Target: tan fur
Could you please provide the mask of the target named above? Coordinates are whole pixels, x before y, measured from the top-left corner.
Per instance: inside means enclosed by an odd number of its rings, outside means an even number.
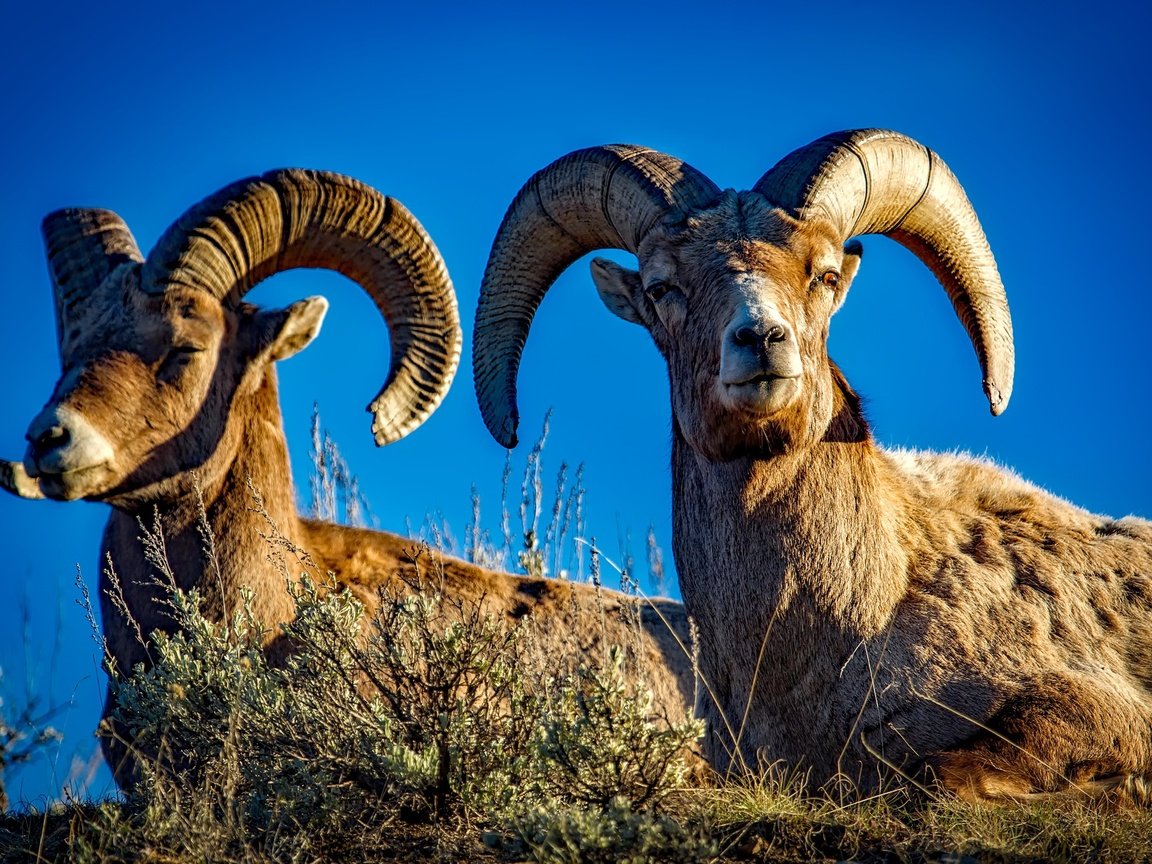
[[[143,554],[139,519],[149,526],[158,512],[174,576],[182,589],[199,588],[212,614],[221,616],[238,605],[242,585],[254,590],[254,612],[271,633],[294,614],[285,574],[297,577],[308,568],[286,546],[298,547],[310,555],[315,578],[330,572],[372,608],[381,585],[402,589],[416,574],[412,541],[390,534],[318,522],[298,516],[272,361],[302,348],[319,327],[315,305],[299,304],[286,310],[260,310],[250,305],[224,306],[202,291],[177,287],[158,297],[141,293],[135,265],[113,274],[92,297],[60,382],[41,418],[63,407],[83,416],[90,431],[111,445],[111,460],[59,475],[41,474],[39,484],[52,498],[100,500],[112,506],[101,549],[101,570],[110,560],[121,586],[127,611],[145,633],[173,628],[162,607],[165,588]],[[559,669],[604,641],[628,646],[637,640],[657,712],[669,717],[683,717],[691,692],[691,665],[681,645],[687,642],[687,622],[681,605],[667,601],[646,602],[604,591],[602,616],[593,586],[550,580],[533,580],[445,558],[443,590],[453,598],[485,603],[491,612],[513,622],[529,615]],[[120,675],[149,660],[146,649],[110,597],[115,588],[106,570],[100,581],[101,613],[110,653]],[[132,766],[115,728],[106,723],[103,744],[119,783],[131,782]],[[218,569],[206,558],[199,528],[200,495],[216,550]],[[29,458],[45,459],[59,449],[59,437],[32,444]],[[623,609],[640,605],[641,633],[630,631]],[[262,537],[276,533],[286,544],[274,545]]]
[[[843,774],[866,792],[894,779],[933,780],[971,799],[998,799],[1129,786],[1152,771],[1152,522],[1094,516],[985,461],[966,456],[885,451],[873,442],[857,398],[827,354],[828,320],[843,299],[854,268],[826,225],[796,221],[753,193],[729,193],[679,226],[657,226],[639,246],[640,273],[594,268],[600,292],[648,328],[668,363],[673,405],[674,550],[685,605],[700,626],[701,671],[715,694],[700,707],[709,724],[706,752],[716,769],[748,770],[776,760],[805,771],[816,787]],[[786,406],[763,413],[732,406],[717,383],[725,327],[747,308],[783,310],[804,369]],[[641,288],[659,278],[678,288],[655,302]],[[843,274],[836,291],[826,290],[815,277],[831,266]],[[755,273],[758,295],[749,297],[745,273]]]

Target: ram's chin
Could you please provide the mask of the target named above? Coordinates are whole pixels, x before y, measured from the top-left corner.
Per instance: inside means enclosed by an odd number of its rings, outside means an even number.
[[[768,419],[791,406],[799,395],[800,385],[799,378],[787,378],[771,376],[762,376],[748,381],[732,384],[722,384],[723,400],[729,409],[735,412],[747,415],[751,419]]]
[[[711,462],[722,463],[741,458],[774,458],[808,442],[810,423],[800,379],[777,379],[736,386],[719,384],[693,402],[678,409],[674,402],[673,412],[685,441],[701,456]]]
[[[114,479],[110,470],[103,465],[58,474],[44,473],[37,478],[40,489],[45,497],[59,501],[99,498],[112,487]]]

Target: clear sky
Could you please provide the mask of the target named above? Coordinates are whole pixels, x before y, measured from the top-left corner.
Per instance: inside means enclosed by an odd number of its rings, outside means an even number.
[[[364,408],[386,375],[387,333],[367,300],[341,277],[310,271],[273,278],[251,296],[279,306],[321,292],[333,303],[320,339],[281,367],[282,405],[299,489],[307,495],[309,422],[313,401],[360,479],[381,527],[398,531],[439,511],[460,538],[470,515],[470,486],[476,484],[489,517],[498,505],[504,453],[481,424],[467,365],[478,286],[492,237],[512,196],[534,171],[575,148],[620,141],[651,146],[685,159],[724,187],[747,188],[783,154],[829,131],[869,125],[899,129],[937,150],[961,180],[981,217],[1007,288],[1016,329],[1017,379],[1011,406],[1000,419],[989,416],[974,355],[942,290],[913,255],[885,238],[866,239],[864,265],[832,332],[832,353],[863,396],[879,440],[891,445],[985,453],[1094,512],[1152,516],[1148,341],[1152,318],[1147,259],[1150,217],[1148,17],[1135,3],[637,3],[526,4],[523,8],[444,3],[26,3],[4,0],[0,45],[1,282],[6,311],[0,346],[0,457],[20,458],[26,425],[47,399],[58,374],[52,302],[38,225],[59,206],[105,206],[125,218],[144,251],[185,208],[232,180],[286,165],[348,173],[403,201],[423,223],[443,252],[458,291],[465,332],[465,363],[440,411],[405,441],[377,452]],[[549,484],[561,460],[584,464],[589,532],[613,555],[627,534],[639,559],[650,523],[670,557],[669,410],[665,369],[643,330],[616,319],[599,304],[584,261],[567,270],[541,308],[524,356],[521,378],[522,440],[531,443],[548,408],[554,410],[544,472]],[[0,692],[11,705],[30,691],[61,703],[62,748],[13,778],[12,797],[40,803],[57,794],[75,756],[89,756],[104,686],[96,649],[76,602],[75,567],[94,585],[104,505],[21,501],[0,497],[0,543],[5,553],[0,606]]]

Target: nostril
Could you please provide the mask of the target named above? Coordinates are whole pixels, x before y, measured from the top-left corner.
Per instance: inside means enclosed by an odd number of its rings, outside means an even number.
[[[70,434],[66,427],[55,425],[48,428],[38,435],[33,442],[35,447],[42,452],[44,452],[61,447],[67,444],[70,438]]]
[[[758,346],[770,343],[777,343],[787,341],[787,331],[783,325],[779,324],[757,326],[742,325],[733,332],[732,337],[734,344],[739,347]]]
[[[733,340],[737,346],[747,346],[759,343],[761,341],[761,337],[757,330],[752,327],[746,325],[738,328],[733,335]]]

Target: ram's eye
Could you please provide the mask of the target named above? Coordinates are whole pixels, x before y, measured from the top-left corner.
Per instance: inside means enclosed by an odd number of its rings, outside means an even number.
[[[648,285],[645,289],[645,291],[652,302],[657,302],[677,287],[674,284],[664,280],[657,280]]]
[[[186,345],[172,347],[164,358],[161,369],[162,373],[171,374],[183,369],[193,355],[200,353],[203,349],[195,346]]]
[[[832,269],[823,273],[819,278],[820,283],[825,287],[831,290],[835,290],[838,286],[840,277],[838,273]]]

